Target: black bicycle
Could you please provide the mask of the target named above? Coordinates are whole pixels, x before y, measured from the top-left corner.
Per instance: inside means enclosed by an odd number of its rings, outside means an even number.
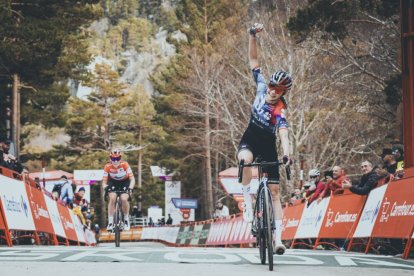
[[[114,225],[115,243],[116,247],[120,247],[120,234],[124,227],[124,215],[122,211],[122,201],[120,197],[120,195],[124,193],[123,191],[114,191],[117,195],[115,205],[114,221],[113,219]]]
[[[109,190],[107,189],[105,192],[105,197],[111,192],[117,193],[116,194],[115,209],[113,220],[113,230],[112,230],[115,235],[115,243],[116,247],[120,247],[120,237],[121,233],[124,228],[124,215],[122,211],[122,201],[120,197],[121,195],[125,193],[125,191]],[[128,192],[129,194],[129,189]]]
[[[249,164],[245,164],[244,160],[241,160],[239,167],[239,183],[242,183],[243,171],[243,167],[258,167],[259,185],[256,196],[256,201],[253,213],[252,234],[256,237],[256,241],[259,248],[261,264],[266,264],[266,250],[268,257],[269,270],[273,271],[273,231],[275,228],[275,221],[272,200],[272,196],[268,184],[268,178],[263,176],[263,167],[270,166],[282,165],[284,162],[261,162],[257,161]],[[290,179],[290,170],[289,166],[286,166],[286,176],[289,181]]]

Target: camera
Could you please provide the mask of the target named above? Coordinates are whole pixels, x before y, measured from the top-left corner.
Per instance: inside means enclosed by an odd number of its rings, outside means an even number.
[[[304,186],[303,186],[305,190],[309,189],[311,185],[312,187],[313,184],[315,184],[309,181],[308,181],[306,182],[305,182]]]

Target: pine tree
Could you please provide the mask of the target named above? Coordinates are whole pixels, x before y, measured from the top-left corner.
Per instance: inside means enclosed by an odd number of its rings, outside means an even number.
[[[193,192],[197,189],[197,194],[201,194],[203,217],[210,217],[213,211],[213,180],[218,176],[213,174],[212,165],[214,161],[212,157],[212,139],[213,127],[217,118],[214,109],[214,92],[217,87],[223,56],[220,48],[220,40],[225,39],[228,32],[241,26],[234,26],[235,19],[246,10],[243,5],[245,1],[190,1],[186,0],[177,11],[177,17],[183,23],[182,31],[188,36],[188,44],[181,44],[178,55],[163,77],[166,84],[158,84],[158,88],[164,95],[158,99],[158,110],[164,114],[165,125],[170,129],[174,129],[169,138],[170,142],[169,148],[173,147],[175,152],[185,161],[175,165],[186,168],[186,162],[192,162],[192,168],[191,175],[197,175],[201,180],[201,187],[193,187]],[[181,169],[184,178],[188,180],[193,177]],[[162,108],[165,104],[169,106],[168,110]]]

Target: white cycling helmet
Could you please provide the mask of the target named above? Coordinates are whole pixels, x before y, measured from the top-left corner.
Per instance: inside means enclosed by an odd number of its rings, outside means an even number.
[[[293,83],[292,77],[286,72],[279,70],[272,74],[269,81],[271,86],[281,85],[285,87],[286,88],[286,92],[289,91],[292,86],[292,81]]]
[[[308,174],[310,176],[308,177],[320,176],[320,171],[317,169],[311,169]]]

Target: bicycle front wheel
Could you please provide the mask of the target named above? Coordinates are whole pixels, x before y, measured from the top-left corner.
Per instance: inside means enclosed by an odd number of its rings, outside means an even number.
[[[272,271],[273,269],[273,239],[272,220],[272,216],[271,199],[270,192],[268,189],[264,189],[264,198],[263,219],[263,226],[264,233],[266,237],[266,241],[268,258],[269,270]]]
[[[121,210],[119,202],[120,201],[119,197],[117,197],[115,206],[114,223],[115,242],[116,247],[119,247],[120,245],[120,226],[121,220],[120,222],[121,214]]]

